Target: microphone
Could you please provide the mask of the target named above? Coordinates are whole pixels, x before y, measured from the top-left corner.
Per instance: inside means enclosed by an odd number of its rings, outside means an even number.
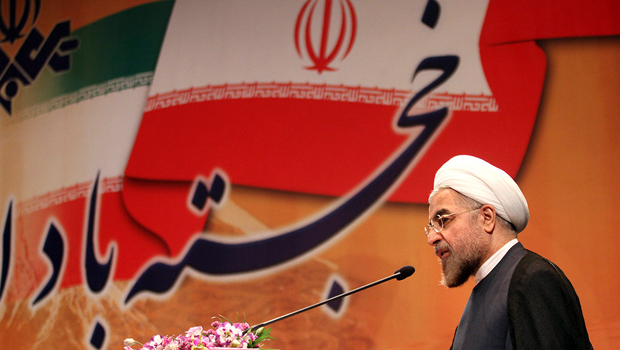
[[[344,293],[335,296],[328,299],[315,304],[290,313],[273,319],[256,325],[252,326],[244,331],[243,334],[258,328],[263,327],[276,322],[298,314],[304,312],[332,301],[355,293],[390,280],[394,278],[399,281],[409,277],[415,272],[415,268],[409,265],[405,265],[399,269],[392,275],[366,285]]]

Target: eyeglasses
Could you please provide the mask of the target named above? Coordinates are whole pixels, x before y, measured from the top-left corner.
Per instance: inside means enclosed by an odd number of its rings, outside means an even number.
[[[444,229],[445,225],[455,217],[460,214],[480,209],[481,208],[477,208],[454,213],[439,215],[437,215],[429,221],[429,224],[425,228],[425,232],[428,237],[431,229],[438,233],[439,233]]]

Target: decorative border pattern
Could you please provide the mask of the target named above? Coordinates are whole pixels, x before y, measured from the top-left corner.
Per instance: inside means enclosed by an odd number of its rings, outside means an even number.
[[[69,187],[64,187],[57,190],[48,192],[42,195],[33,197],[17,203],[16,210],[18,217],[26,215],[58,205],[78,199],[87,198],[91,195],[93,184],[92,180],[87,182],[79,183]],[[123,179],[122,175],[115,177],[105,178],[100,181],[100,194],[118,192],[122,191]]]
[[[495,99],[492,95],[471,95],[461,94],[435,93],[423,98],[415,107],[432,110],[442,107],[447,107],[452,110],[459,111],[492,112],[498,112],[499,107]]]
[[[410,97],[413,91],[390,89],[382,89],[375,87],[347,86],[343,85],[283,83],[269,82],[267,83],[251,83],[212,85],[159,94],[149,97],[145,108],[145,112],[188,104],[231,99],[247,99],[280,98],[320,100],[402,106]],[[490,112],[496,112],[499,108],[495,99],[492,95],[475,95],[440,93],[427,95],[416,104],[416,108],[433,109],[440,107],[448,107],[454,110],[460,110]]]
[[[108,94],[138,87],[151,85],[154,73],[153,72],[137,73],[131,76],[121,77],[98,84],[85,87],[73,92],[58,96],[44,102],[28,107],[21,111],[15,113],[11,120],[18,121],[34,117],[74,104]]]

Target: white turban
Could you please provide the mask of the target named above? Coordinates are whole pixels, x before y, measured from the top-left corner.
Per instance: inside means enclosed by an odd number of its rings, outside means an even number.
[[[483,160],[472,156],[464,155],[454,156],[437,171],[434,181],[434,189],[437,190],[442,187],[448,187],[462,194],[483,204],[490,204],[494,206],[497,214],[515,226],[517,233],[521,232],[527,225],[529,218],[529,212],[527,202],[518,185],[507,173]]]

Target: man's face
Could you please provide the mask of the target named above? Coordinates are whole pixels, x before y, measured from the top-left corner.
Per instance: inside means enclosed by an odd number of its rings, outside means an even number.
[[[444,219],[444,227],[440,234],[431,229],[427,239],[429,244],[434,247],[435,253],[440,259],[442,267],[442,285],[450,288],[459,286],[466,282],[477,270],[483,262],[484,233],[477,224],[476,218],[479,211],[472,211]],[[464,208],[457,200],[459,194],[453,190],[447,189],[439,192],[432,199],[429,206],[429,219],[435,216],[462,212],[471,208]]]

